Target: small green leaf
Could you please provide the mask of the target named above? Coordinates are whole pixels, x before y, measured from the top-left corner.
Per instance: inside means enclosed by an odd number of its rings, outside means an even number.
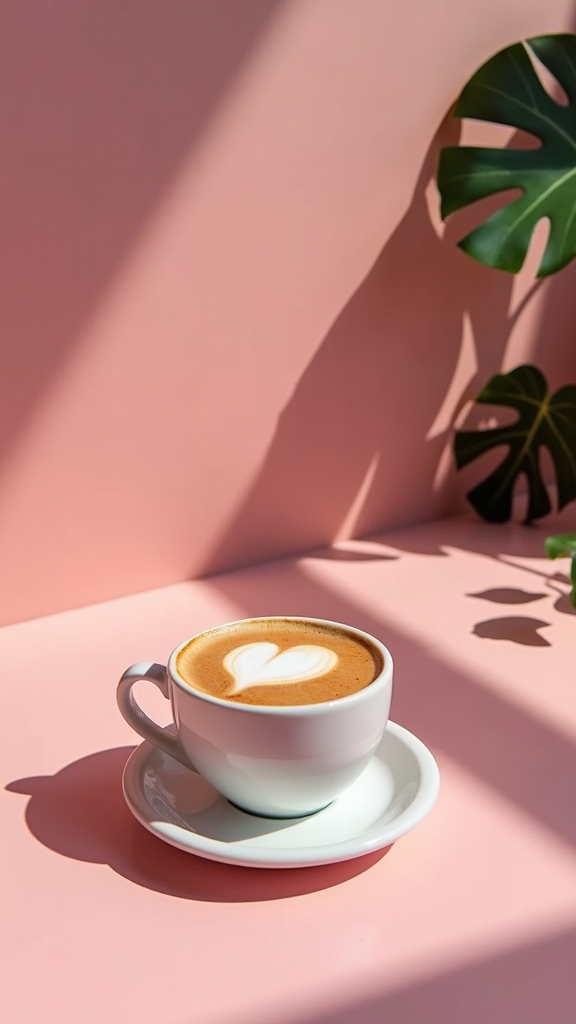
[[[545,541],[545,550],[547,555],[551,560],[560,557],[570,557],[576,554],[576,533],[567,533],[549,537]]]
[[[494,376],[479,395],[476,402],[514,408],[518,413],[518,419],[511,425],[476,431],[460,431],[456,433],[454,447],[456,462],[459,469],[490,450],[505,445],[509,450],[500,465],[480,484],[468,493],[468,499],[479,514],[488,521],[503,522],[510,520],[515,481],[523,474],[528,484],[528,507],[525,521],[529,522],[542,517],[550,511],[550,501],[541,473],[538,454],[540,446],[548,448],[554,465],[557,481],[558,509],[576,498],[576,385],[563,386],[551,396],[544,375],[535,366],[523,365],[508,373]]]
[[[570,580],[572,589],[569,596],[572,605],[576,610],[576,533],[567,533],[548,537],[545,541],[545,550],[547,555],[551,560],[560,557],[571,557],[570,576]]]
[[[466,147],[447,147],[441,151],[437,180],[441,198],[441,214],[443,218],[479,199],[519,188],[523,195],[505,205],[458,243],[470,255],[488,266],[515,273],[522,267],[536,225],[543,217],[550,220],[550,231],[546,248],[537,275],[542,277],[559,271],[576,256],[576,36],[571,33],[537,37],[507,47],[488,60],[472,77],[462,91],[454,116],[498,123],[528,132],[542,143],[534,149]],[[544,88],[530,58],[529,51],[536,55],[563,87],[569,102],[565,107],[552,99]]]

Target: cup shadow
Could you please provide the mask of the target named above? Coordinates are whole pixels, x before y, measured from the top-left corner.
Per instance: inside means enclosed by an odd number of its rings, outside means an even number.
[[[204,859],[169,846],[145,830],[133,817],[124,800],[121,783],[122,772],[128,757],[135,748],[127,746],[96,752],[67,765],[53,776],[41,776],[14,780],[5,787],[9,792],[31,796],[25,811],[25,820],[32,835],[47,848],[69,858],[90,863],[107,864],[118,874],[138,885],[170,896],[197,901],[225,903],[268,901],[302,895],[335,886],[362,873],[379,861],[391,848],[341,863],[307,868],[268,870],[226,865]]]

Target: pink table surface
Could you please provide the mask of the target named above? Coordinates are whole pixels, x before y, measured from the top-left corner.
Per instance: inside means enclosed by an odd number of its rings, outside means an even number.
[[[205,580],[166,588],[5,628],[0,634],[2,666],[2,959],[1,1018],[4,1024],[134,1022],[141,1024],[381,1024],[487,1024],[573,1024],[576,1019],[576,817],[573,797],[576,778],[576,618],[569,610],[564,564],[542,558],[542,539],[552,528],[490,527],[464,519],[437,523]],[[117,712],[114,693],[118,675],[133,660],[163,660],[180,639],[217,622],[262,613],[311,614],[359,625],[381,637],[396,657],[392,718],[420,736],[436,755],[443,776],[439,802],[424,823],[386,852],[340,865],[293,871],[260,871],[213,864],[164,845],[133,820],[122,800],[119,776],[136,738]],[[145,691],[146,706],[167,721],[163,698]]]

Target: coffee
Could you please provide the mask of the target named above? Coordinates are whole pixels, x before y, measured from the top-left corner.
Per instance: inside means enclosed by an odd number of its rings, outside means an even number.
[[[212,629],[194,638],[178,654],[176,665],[179,674],[187,685],[211,696],[235,703],[270,706],[309,705],[333,700],[347,696],[365,688],[379,675],[383,668],[380,652],[361,637],[338,627],[306,620],[283,618],[269,618],[243,621]]]

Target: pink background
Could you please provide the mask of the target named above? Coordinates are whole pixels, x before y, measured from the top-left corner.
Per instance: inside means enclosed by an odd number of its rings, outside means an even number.
[[[572,333],[574,270],[540,288],[515,315],[530,286],[477,266],[454,247],[455,228],[443,240],[427,213],[437,202],[430,186],[440,141],[454,137],[454,126],[439,128],[464,81],[493,51],[523,35],[574,28],[573,4],[567,1],[430,0],[398,5],[378,0],[257,0],[197,2],[32,0],[2,4],[3,203],[3,357],[0,553],[2,568],[2,622],[20,620],[312,547],[335,539],[430,518],[457,508],[467,479],[456,482],[447,449],[453,417],[488,374],[536,358],[555,386],[574,375]]]
[[[2,839],[0,962],[5,973],[0,991],[0,1019],[7,1024],[421,1024],[575,1024],[576,870],[574,663],[575,616],[570,613],[563,567],[542,557],[543,525],[527,530],[448,520],[220,576],[181,584],[6,627],[0,631],[0,656],[7,683],[0,688],[0,715],[4,728],[0,754],[0,808]],[[114,687],[124,666],[141,659],[163,661],[181,638],[219,622],[270,612],[271,608],[346,621],[382,637],[396,660],[391,718],[421,737],[438,760],[442,778],[438,802],[426,820],[386,852],[327,867],[269,871],[214,864],[168,846],[145,831],[132,817],[121,796],[121,771],[138,738],[117,712]],[[139,698],[160,721],[169,720],[168,702],[144,683]],[[569,511],[553,528],[568,529]]]
[[[0,817],[2,839],[0,1019],[7,1024],[192,1024],[543,1024],[574,1024],[576,946],[575,815],[574,625],[565,566],[542,557],[545,533],[574,528],[574,509],[532,528],[487,526],[467,516],[408,526],[458,509],[478,467],[456,479],[450,460],[451,427],[486,376],[529,359],[540,363],[554,387],[574,378],[574,267],[533,291],[540,232],[524,275],[514,280],[476,265],[455,248],[456,224],[441,232],[432,180],[439,147],[458,133],[445,117],[464,81],[495,50],[522,36],[576,28],[574,0],[169,0],[0,0],[3,208],[0,564],[1,568]],[[428,819],[385,853],[316,869],[270,872],[215,865],[162,844],[134,821],[121,795],[121,771],[137,738],[118,713],[113,694],[121,670],[135,660],[164,660],[180,639],[221,621],[275,612],[332,618],[367,629],[390,647],[396,664],[391,718],[417,734],[439,760],[441,795]],[[164,698],[143,688],[142,703],[162,722],[170,717]],[[505,133],[467,130],[470,138],[505,138]]]

